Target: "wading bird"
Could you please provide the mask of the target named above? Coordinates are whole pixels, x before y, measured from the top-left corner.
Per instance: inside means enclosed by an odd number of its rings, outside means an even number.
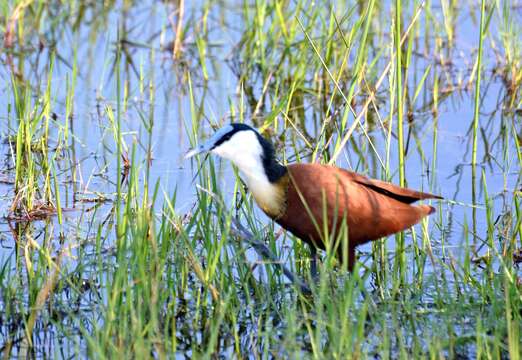
[[[353,268],[355,259],[355,247],[373,240],[401,231],[414,225],[424,217],[434,212],[434,208],[428,205],[411,205],[414,201],[426,199],[441,199],[441,197],[397,186],[390,183],[368,178],[362,175],[333,166],[314,164],[292,164],[284,166],[276,160],[273,145],[255,129],[245,124],[233,123],[221,128],[205,143],[187,152],[185,159],[204,153],[213,153],[229,160],[240,170],[241,176],[258,205],[265,213],[282,227],[310,245],[312,257],[312,274],[316,276],[316,248],[325,249],[329,246],[336,251],[339,260],[346,261],[350,272]]]

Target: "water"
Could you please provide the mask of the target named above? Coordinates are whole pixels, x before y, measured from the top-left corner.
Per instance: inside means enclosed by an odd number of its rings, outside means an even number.
[[[176,210],[180,215],[189,212],[196,200],[196,188],[193,180],[196,170],[191,163],[183,160],[183,154],[191,146],[188,135],[194,119],[199,117],[191,111],[190,90],[196,102],[196,111],[202,114],[201,137],[213,132],[209,124],[222,124],[244,118],[248,124],[254,110],[241,90],[250,88],[257,97],[263,92],[263,79],[238,79],[235,67],[243,61],[236,49],[242,38],[245,22],[242,17],[242,6],[212,5],[207,8],[204,1],[187,4],[185,19],[189,26],[183,42],[181,61],[172,61],[171,43],[175,37],[172,24],[174,7],[157,2],[146,1],[126,9],[119,3],[109,10],[89,6],[78,20],[61,18],[63,9],[57,9],[57,18],[48,18],[40,32],[43,45],[40,52],[37,36],[29,37],[24,54],[25,80],[31,84],[33,103],[40,97],[47,83],[49,60],[54,49],[54,70],[52,76],[52,111],[57,115],[50,128],[53,147],[62,141],[65,128],[73,134],[57,165],[57,173],[62,185],[62,206],[66,208],[64,225],[59,225],[55,217],[28,224],[36,241],[47,238],[58,248],[58,234],[64,234],[72,256],[64,259],[66,268],[78,266],[73,256],[93,249],[96,226],[108,219],[114,198],[117,169],[116,147],[107,107],[116,111],[118,96],[116,82],[115,46],[119,36],[125,36],[123,56],[120,61],[121,86],[128,88],[129,100],[122,112],[124,151],[128,156],[136,146],[136,163],[144,169],[148,139],[152,139],[152,162],[149,184],[160,183],[160,192],[169,195],[177,192]],[[406,175],[408,186],[442,195],[446,200],[436,204],[438,213],[431,218],[428,232],[441,234],[432,246],[441,257],[463,258],[464,223],[471,225],[475,216],[474,232],[479,240],[484,238],[488,228],[482,177],[486,181],[494,215],[502,219],[516,189],[520,187],[520,168],[512,135],[505,136],[503,132],[513,127],[520,133],[520,117],[503,113],[506,88],[499,77],[494,75],[496,55],[490,46],[486,46],[481,106],[477,177],[472,182],[471,151],[471,128],[474,104],[473,88],[445,92],[435,115],[432,111],[433,85],[424,86],[413,106],[412,121],[405,129],[408,140]],[[0,92],[0,133],[4,141],[1,149],[5,159],[0,172],[0,214],[4,219],[0,224],[0,259],[14,267],[14,221],[7,221],[14,196],[14,166],[11,149],[17,126],[14,110],[10,67],[4,62],[0,67],[0,77],[4,80]],[[428,42],[427,54],[414,54],[409,79],[420,78],[429,65],[440,76],[442,89],[467,83],[471,75],[477,44],[477,23],[467,11],[462,11],[456,23],[454,44],[447,57],[452,63],[445,67],[430,53],[438,37],[416,39],[419,43]],[[380,178],[385,174],[361,131],[357,131],[337,164]],[[317,136],[317,98],[305,98],[304,125],[312,140]],[[230,164],[220,163],[222,183],[220,187],[228,199],[232,198],[235,179]],[[386,160],[386,135],[376,124],[368,131],[380,157]],[[387,119],[390,106],[386,80],[377,96],[380,119]],[[292,127],[288,126],[283,140],[289,160],[296,152],[292,139],[304,145]],[[391,181],[398,183],[396,144],[393,139],[390,162]],[[74,80],[74,96],[71,118],[67,119],[67,96]],[[203,39],[207,44],[204,61],[208,79],[203,71],[198,45]],[[277,106],[268,99],[257,115],[262,116]],[[104,245],[109,255],[113,246],[110,231]],[[389,56],[384,56],[377,65],[377,73],[381,72]],[[155,92],[153,102],[148,97],[148,84],[153,84]],[[434,4],[432,8],[440,22],[444,21],[439,8]],[[85,298],[79,306],[89,312],[92,306]],[[152,112],[154,120],[152,132],[147,132],[148,120]],[[96,297],[95,287],[86,286],[89,298]],[[485,254],[486,249],[479,244],[475,258]],[[77,61],[78,75],[73,79],[71,67]],[[498,30],[498,19],[494,18],[491,32]],[[51,347],[56,340],[49,339],[40,344]],[[354,111],[359,112],[364,101],[359,99]],[[478,195],[474,202],[471,194],[474,185]],[[279,135],[284,129],[280,125],[272,131]],[[267,224],[269,219],[258,213],[262,223]],[[364,253],[370,251],[371,244],[359,249]],[[429,74],[426,84],[432,84],[434,79]],[[339,112],[333,119],[341,119],[343,108]],[[433,138],[437,135],[435,158]],[[386,245],[393,250],[393,240]],[[239,114],[243,105],[245,109],[243,116]]]

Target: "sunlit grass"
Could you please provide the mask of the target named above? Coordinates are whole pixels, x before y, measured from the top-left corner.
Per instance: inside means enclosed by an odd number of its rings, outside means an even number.
[[[210,0],[197,5],[182,1],[181,6],[149,4],[151,19],[165,22],[151,25],[139,4],[98,4],[13,1],[0,6],[0,27],[8,41],[0,71],[4,79],[4,144],[6,185],[10,200],[1,240],[10,250],[0,252],[0,351],[7,357],[171,358],[174,354],[194,357],[325,358],[517,358],[520,353],[522,299],[519,268],[522,256],[520,85],[520,31],[510,1],[474,2],[466,7],[450,2],[402,0],[337,3],[321,6],[302,0],[292,2],[244,1],[232,7]],[[332,162],[370,176],[444,195],[447,201],[431,203],[438,211],[410,231],[361,249],[354,274],[344,272],[330,252],[322,253],[319,282],[310,281],[308,248],[260,214],[233,167],[212,157],[180,163],[181,154],[228,121],[243,121],[259,127],[274,143],[282,162]],[[264,243],[278,260],[309,285],[312,295],[289,283],[280,268],[256,253],[234,223],[239,221],[256,241]],[[447,140],[455,137],[449,121],[466,122],[460,154],[448,159]],[[167,170],[180,167],[189,184],[172,184]],[[477,30],[467,47],[462,47],[461,26]],[[469,117],[455,118],[460,106],[470,106]],[[486,97],[498,97],[498,106],[492,109]],[[455,174],[445,173],[448,163],[456,166]],[[91,77],[89,67],[104,69]],[[162,106],[173,110],[163,118]],[[169,145],[162,152],[163,137]]]

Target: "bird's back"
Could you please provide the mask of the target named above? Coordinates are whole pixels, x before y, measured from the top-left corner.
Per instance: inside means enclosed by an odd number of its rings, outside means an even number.
[[[429,205],[409,205],[414,201],[431,198],[440,198],[437,196],[399,187],[390,183],[370,179],[358,174],[332,166],[316,164],[294,164],[287,167],[289,179],[286,200],[287,204],[285,213],[275,220],[282,226],[303,240],[323,249],[325,233],[329,233],[329,238],[334,238],[341,231],[344,220],[347,226],[349,246],[352,252],[355,246],[401,231],[415,224],[435,210]]]

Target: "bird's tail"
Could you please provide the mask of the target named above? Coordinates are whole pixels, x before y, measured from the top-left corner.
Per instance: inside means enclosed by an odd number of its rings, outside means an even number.
[[[437,210],[432,206],[422,204],[424,205],[418,205],[418,206],[424,214],[426,216],[434,213]]]

